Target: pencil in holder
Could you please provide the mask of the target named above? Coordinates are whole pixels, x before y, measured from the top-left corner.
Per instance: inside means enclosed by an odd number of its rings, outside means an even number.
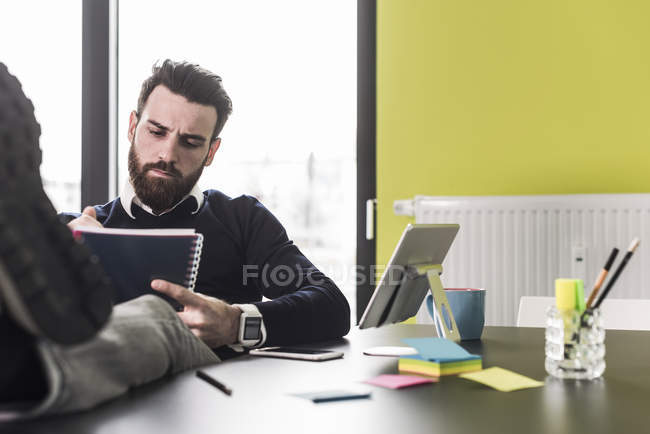
[[[575,310],[561,312],[554,306],[547,308],[546,317],[545,350],[545,367],[547,372],[554,377],[568,379],[592,379],[600,377],[605,370],[605,330],[600,309],[588,309],[582,313]]]

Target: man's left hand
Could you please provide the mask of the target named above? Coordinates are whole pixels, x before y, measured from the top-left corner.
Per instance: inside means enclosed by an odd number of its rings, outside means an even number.
[[[190,291],[184,287],[164,280],[156,279],[151,282],[151,288],[176,300],[184,306],[184,310],[178,314],[182,321],[189,327],[193,334],[202,340],[211,348],[236,343],[238,339],[239,323],[241,311],[238,307],[232,306],[219,299]]]

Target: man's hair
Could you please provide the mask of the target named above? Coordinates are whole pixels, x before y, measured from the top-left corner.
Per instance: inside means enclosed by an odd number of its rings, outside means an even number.
[[[217,113],[217,119],[211,140],[217,138],[232,111],[232,102],[223,87],[221,77],[197,65],[186,62],[178,62],[167,59],[161,63],[157,62],[152,69],[152,75],[143,82],[138,101],[136,114],[139,119],[149,96],[155,87],[162,84],[172,92],[182,96],[191,102],[214,107]]]

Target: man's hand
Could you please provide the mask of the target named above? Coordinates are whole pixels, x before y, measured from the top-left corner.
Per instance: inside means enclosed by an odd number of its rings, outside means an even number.
[[[193,334],[202,340],[211,348],[237,343],[239,328],[239,322],[242,311],[238,307],[232,306],[216,298],[193,292],[180,285],[158,279],[151,282],[152,288],[176,300],[184,306],[184,310],[178,314],[182,321],[189,327]]]
[[[87,206],[83,211],[81,216],[73,220],[68,223],[68,227],[72,230],[74,230],[82,226],[90,226],[103,227],[101,223],[100,224],[96,218],[96,212],[93,206]]]

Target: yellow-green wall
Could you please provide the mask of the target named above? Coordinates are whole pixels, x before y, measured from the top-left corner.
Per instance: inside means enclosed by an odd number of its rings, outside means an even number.
[[[377,258],[380,265],[387,261],[408,219],[393,215],[392,201],[419,195],[508,195],[625,192],[650,192],[650,0],[378,0],[377,13]]]

